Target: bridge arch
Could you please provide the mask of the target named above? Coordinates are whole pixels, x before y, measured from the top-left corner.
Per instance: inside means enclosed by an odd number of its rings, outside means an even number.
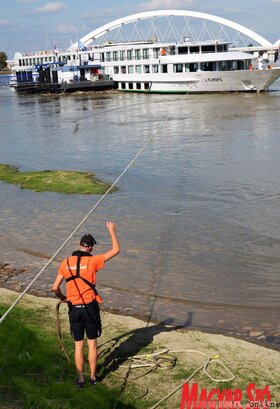
[[[100,37],[108,32],[130,23],[141,20],[150,19],[155,17],[159,17],[178,16],[195,18],[207,20],[220,24],[227,26],[232,29],[236,30],[254,40],[258,43],[263,46],[268,47],[272,45],[272,43],[266,39],[255,32],[239,24],[227,19],[213,15],[205,13],[185,10],[157,10],[155,11],[151,11],[134,14],[126,17],[115,20],[96,29],[81,38],[81,42],[87,46],[93,41]],[[77,46],[77,43],[74,45]]]

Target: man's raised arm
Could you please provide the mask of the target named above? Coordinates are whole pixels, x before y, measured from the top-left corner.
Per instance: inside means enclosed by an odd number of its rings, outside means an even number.
[[[115,232],[116,228],[116,224],[110,221],[107,221],[106,224],[108,230],[111,237],[112,243],[111,249],[104,253],[105,259],[105,261],[107,261],[114,257],[118,254],[120,253],[120,247],[118,239]]]

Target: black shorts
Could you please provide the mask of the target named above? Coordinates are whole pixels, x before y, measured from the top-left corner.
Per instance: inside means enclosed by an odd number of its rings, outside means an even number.
[[[82,306],[78,306],[72,305],[69,309],[69,314],[70,328],[71,334],[75,341],[80,341],[84,339],[84,334],[86,330],[87,339],[95,339],[101,336],[102,330],[101,322],[99,304],[95,301],[87,305]]]

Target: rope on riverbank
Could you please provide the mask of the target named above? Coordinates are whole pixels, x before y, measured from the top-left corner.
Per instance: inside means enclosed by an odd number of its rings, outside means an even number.
[[[123,380],[122,391],[123,393],[127,384],[131,383],[145,390],[145,392],[138,399],[143,398],[149,392],[147,387],[142,385],[135,381],[147,375],[154,370],[159,369],[166,370],[170,370],[175,367],[177,359],[174,354],[184,353],[197,354],[206,358],[205,362],[195,370],[193,371],[191,375],[172,390],[149,409],[156,409],[164,402],[174,395],[178,390],[182,389],[184,384],[188,383],[195,375],[201,371],[203,371],[209,379],[215,382],[228,382],[234,380],[235,376],[231,371],[224,363],[220,361],[220,355],[209,356],[199,351],[191,349],[173,350],[165,349],[160,351],[143,355],[136,355],[128,357],[115,357],[107,364],[107,369],[114,369],[114,365],[120,367],[127,369],[125,376],[122,376],[111,372],[112,375]],[[209,373],[208,368],[212,363],[215,363],[223,368],[229,375],[227,378],[216,378]],[[129,375],[132,370],[138,368],[147,368],[147,371],[141,375],[129,379]],[[110,348],[105,348],[107,349],[98,352],[99,357],[111,352]],[[114,409],[116,409],[118,400],[114,404]],[[116,343],[112,346],[115,347]],[[128,362],[126,363],[120,363],[122,362]]]
[[[146,148],[152,141],[161,129],[163,128],[170,117],[170,114],[168,114],[165,119],[162,119],[158,128],[153,131],[152,134],[133,158],[104,194],[82,220],[68,237],[50,259],[43,267],[10,307],[8,309],[3,315],[0,319],[0,325],[8,315],[24,296],[37,280],[46,269],[60,252],[66,245],[74,235],[97,208],[118,182],[134,163]],[[188,95],[189,91],[183,96],[182,100]]]
[[[199,354],[207,358],[204,364],[195,370],[187,379],[180,383],[180,385],[175,388],[151,407],[148,409],[156,409],[162,403],[168,399],[175,394],[178,390],[182,389],[184,384],[188,383],[196,374],[202,370],[207,376],[210,380],[217,382],[226,382],[234,380],[235,376],[227,366],[220,361],[219,362],[220,357],[219,355],[210,357],[203,353],[199,351],[188,349],[190,350],[178,350],[168,351],[171,353],[194,353]],[[215,378],[208,373],[208,368],[211,363],[216,363],[224,368],[228,372],[230,376],[227,378]]]
[[[66,351],[64,345],[64,344],[62,341],[61,320],[60,322],[59,310],[61,305],[61,304],[65,303],[65,301],[61,301],[57,303],[56,308],[56,315],[57,333],[60,347],[60,351],[63,353],[67,360],[69,365],[70,365],[71,362],[69,356]]]
[[[213,382],[228,382],[234,380],[235,376],[229,368],[224,363],[220,361],[220,355],[210,356],[197,350],[190,349],[170,350],[166,348],[162,350],[148,354],[128,356],[118,356],[118,350],[119,342],[121,337],[117,337],[102,344],[98,349],[98,359],[105,357],[104,367],[108,373],[117,378],[122,380],[121,389],[121,395],[126,390],[126,386],[130,383],[144,391],[138,396],[136,400],[141,399],[149,393],[148,387],[136,381],[148,375],[153,371],[158,369],[163,370],[172,370],[176,365],[177,359],[176,354],[184,353],[200,355],[206,359],[203,364],[193,371],[191,375],[172,390],[149,409],[156,409],[178,391],[183,388],[183,385],[189,382],[195,375],[201,371]],[[60,323],[59,308],[66,301],[61,301],[56,305],[57,325],[57,330],[61,353],[63,353],[70,365],[71,362],[63,343]],[[209,373],[208,368],[214,363],[223,368],[229,375],[227,378],[216,378]],[[133,377],[129,377],[133,369],[146,369],[145,372]],[[125,375],[120,375],[113,372],[118,368],[122,368],[126,369]],[[113,353],[112,358],[106,363],[106,357]],[[114,409],[117,409],[117,405],[119,398],[114,402]]]

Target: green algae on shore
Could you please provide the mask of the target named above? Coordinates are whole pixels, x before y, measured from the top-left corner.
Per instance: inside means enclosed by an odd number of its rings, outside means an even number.
[[[20,172],[17,167],[5,164],[0,164],[0,180],[13,184],[18,185],[23,189],[29,189],[38,192],[48,191],[52,192],[68,194],[104,194],[109,189],[110,185],[109,183],[104,183],[97,179],[94,174],[85,172],[51,170]],[[114,187],[111,191],[115,191],[118,189]]]

